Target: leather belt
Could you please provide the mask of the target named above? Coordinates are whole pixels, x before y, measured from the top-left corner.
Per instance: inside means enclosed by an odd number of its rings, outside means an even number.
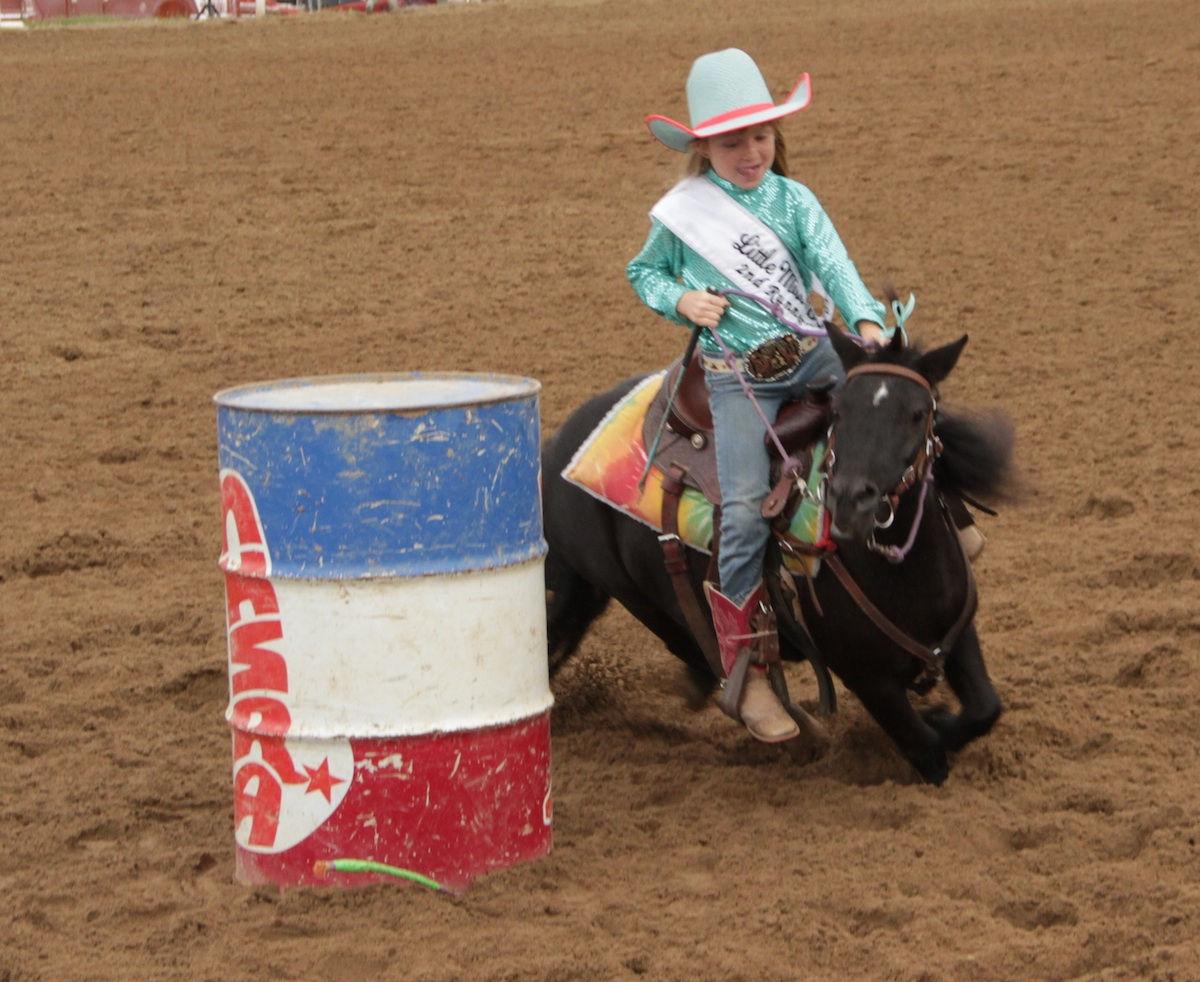
[[[795,370],[803,356],[817,346],[819,337],[801,337],[793,335],[795,342],[792,348],[796,353],[794,362],[788,364],[773,374],[766,376],[760,375],[750,367],[753,362],[755,351],[750,352],[747,356],[733,359],[731,364],[723,357],[701,354],[700,361],[703,368],[707,371],[717,373],[727,373],[735,371],[759,381],[774,381],[785,377]],[[769,340],[763,344],[772,344]]]

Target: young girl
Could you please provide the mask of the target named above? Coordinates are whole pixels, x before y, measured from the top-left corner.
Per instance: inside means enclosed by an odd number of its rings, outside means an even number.
[[[806,108],[812,98],[808,75],[802,76],[787,99],[776,106],[754,61],[742,50],[728,49],[698,57],[686,82],[691,127],[659,115],[645,118],[653,135],[670,149],[690,154],[687,177],[654,206],[648,240],[626,270],[633,288],[647,306],[676,323],[702,326],[700,347],[711,404],[722,503],[718,563],[720,588],[705,584],[726,673],[745,646],[758,655],[773,639],[761,570],[769,531],[759,509],[770,488],[764,424],[741,388],[735,369],[745,375],[766,418],[773,420],[783,401],[801,396],[809,382],[843,374],[828,339],[800,338],[757,303],[714,295],[707,288],[737,289],[774,302],[794,321],[820,326],[807,300],[809,289],[823,290],[854,333],[877,345],[891,336],[883,326],[885,308],[867,291],[831,222],[810,190],[787,177],[785,144],[776,120]],[[738,711],[753,736],[768,743],[789,739],[799,732],[760,670],[748,673]]]

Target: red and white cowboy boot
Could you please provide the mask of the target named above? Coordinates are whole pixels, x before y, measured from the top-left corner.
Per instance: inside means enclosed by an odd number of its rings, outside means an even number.
[[[765,660],[778,658],[778,639],[775,633],[763,582],[759,583],[740,607],[722,593],[709,581],[703,587],[711,609],[725,676],[729,678],[740,655],[748,648],[752,659],[745,673],[743,687],[737,706],[737,713],[751,735],[763,742],[776,744],[799,736],[800,728],[780,701],[766,676]]]

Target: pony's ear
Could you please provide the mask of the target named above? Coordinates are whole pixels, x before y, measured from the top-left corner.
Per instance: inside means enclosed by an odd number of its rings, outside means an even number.
[[[927,379],[931,385],[936,386],[950,374],[968,341],[969,336],[964,334],[961,338],[954,342],[932,350],[922,355],[913,366],[916,371]]]
[[[845,332],[831,321],[826,321],[828,337],[844,368],[847,372],[865,360],[867,356],[865,351]]]

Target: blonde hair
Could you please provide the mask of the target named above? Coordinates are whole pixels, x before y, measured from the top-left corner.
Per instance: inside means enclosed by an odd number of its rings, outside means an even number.
[[[771,169],[775,173],[784,177],[788,177],[787,166],[787,153],[785,140],[781,129],[777,121],[771,121],[769,125],[774,132],[775,140],[775,154]],[[694,140],[690,145],[688,156],[685,167],[687,176],[698,176],[708,171],[711,167],[710,159],[700,152],[700,144],[706,141]]]

